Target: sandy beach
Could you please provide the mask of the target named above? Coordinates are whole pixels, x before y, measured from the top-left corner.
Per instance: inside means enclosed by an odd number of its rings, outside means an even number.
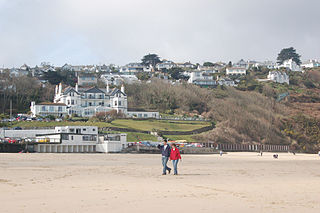
[[[320,157],[316,155],[280,153],[279,159],[272,159],[272,153],[265,153],[262,157],[255,153],[230,153],[221,157],[217,155],[184,155],[182,163],[178,163],[180,175],[176,176],[171,175],[161,176],[161,155],[109,154],[2,154],[0,156],[0,184],[1,212],[43,212],[47,213],[60,212],[191,212],[302,212],[320,212]]]

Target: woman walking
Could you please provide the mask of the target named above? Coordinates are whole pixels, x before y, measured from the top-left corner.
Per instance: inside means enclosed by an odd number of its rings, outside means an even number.
[[[179,159],[181,159],[180,151],[179,150],[176,146],[177,145],[173,143],[171,146],[170,160],[172,160],[174,169],[174,175],[178,175],[177,167]]]

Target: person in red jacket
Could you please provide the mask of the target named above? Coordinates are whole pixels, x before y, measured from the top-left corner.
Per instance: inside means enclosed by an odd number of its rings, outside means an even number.
[[[172,160],[174,169],[174,175],[178,175],[177,168],[178,163],[179,159],[181,159],[180,151],[179,150],[176,145],[176,144],[173,143],[171,146],[170,160]]]

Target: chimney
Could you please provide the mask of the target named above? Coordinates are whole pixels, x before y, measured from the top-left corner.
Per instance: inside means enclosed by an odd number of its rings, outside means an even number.
[[[78,83],[76,83],[75,88],[76,92],[78,92]]]
[[[109,83],[107,79],[106,93],[107,92],[108,94],[110,90],[109,89]]]
[[[60,83],[59,86],[59,94],[63,93],[62,92],[62,83]]]
[[[123,83],[121,87],[121,92],[125,93],[125,89]]]

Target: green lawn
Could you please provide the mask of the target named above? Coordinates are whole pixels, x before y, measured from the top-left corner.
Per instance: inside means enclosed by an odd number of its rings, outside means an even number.
[[[119,127],[126,128],[141,130],[147,131],[151,131],[154,129],[158,130],[175,131],[189,131],[211,125],[209,122],[197,121],[178,121],[156,120],[136,120],[120,119],[112,122],[112,125]]]
[[[211,125],[209,122],[197,121],[178,121],[156,120],[142,120],[122,119],[118,119],[111,123],[101,122],[89,122],[91,121],[84,122],[78,121],[74,122],[66,121],[61,122],[51,121],[52,122],[27,121],[15,122],[12,127],[19,126],[23,128],[40,127],[66,126],[88,126],[109,127],[113,127],[133,129],[147,131],[151,131],[155,129],[157,130],[178,131],[188,131],[200,128]]]

